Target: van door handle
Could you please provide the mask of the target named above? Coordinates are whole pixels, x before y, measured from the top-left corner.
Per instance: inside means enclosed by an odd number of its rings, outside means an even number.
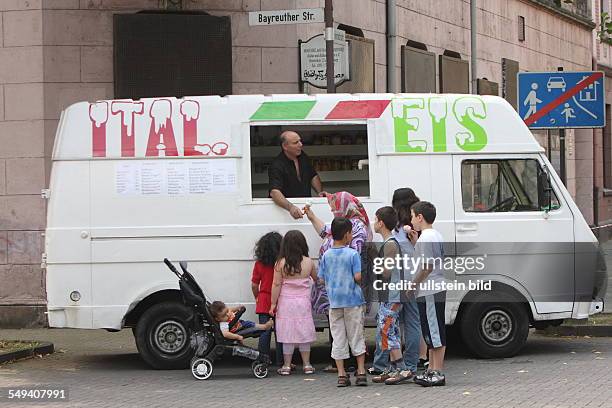
[[[477,224],[458,224],[456,229],[458,233],[459,232],[473,232],[478,230],[478,228]]]

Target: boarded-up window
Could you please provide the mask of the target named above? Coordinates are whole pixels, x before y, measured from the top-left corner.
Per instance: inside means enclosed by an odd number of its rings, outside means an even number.
[[[520,62],[505,58],[502,58],[502,97],[508,102],[516,109],[517,107],[517,75],[519,71],[519,63]]]
[[[210,95],[223,95],[230,94],[232,90],[232,58],[230,18],[213,16],[203,13],[188,13],[145,12],[134,14],[114,14],[114,80],[115,98],[136,98],[163,96]]]
[[[420,49],[415,48],[408,46],[401,46],[401,88],[402,92],[413,93],[436,93],[436,80],[435,53]]]
[[[359,37],[347,34],[346,38],[349,43],[350,55],[349,61],[350,73],[350,80],[337,87],[337,93],[371,93],[375,92],[375,67],[374,40]]]
[[[477,79],[477,90],[479,95],[492,95],[499,96],[499,87],[497,82],[490,81],[485,78]]]
[[[444,55],[439,55],[440,91],[442,93],[469,93],[469,65],[467,61]]]

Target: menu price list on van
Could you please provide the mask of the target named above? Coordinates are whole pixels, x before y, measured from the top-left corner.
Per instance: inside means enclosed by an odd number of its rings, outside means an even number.
[[[192,160],[131,162],[117,164],[115,168],[115,194],[124,196],[153,195],[165,195],[169,196],[193,194],[230,192],[236,191],[236,166],[235,159],[219,159],[212,161]]]

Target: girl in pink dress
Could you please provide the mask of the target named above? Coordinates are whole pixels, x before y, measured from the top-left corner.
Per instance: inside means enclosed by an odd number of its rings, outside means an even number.
[[[304,374],[314,374],[314,369],[310,362],[310,347],[316,336],[310,300],[311,287],[317,276],[314,261],[308,257],[308,248],[305,237],[300,231],[293,230],[286,233],[281,243],[278,259],[275,265],[270,314],[276,314],[275,325],[277,340],[283,344],[283,353],[284,365],[277,371],[281,375],[289,375],[291,371],[291,360],[295,348],[299,349],[302,358]]]

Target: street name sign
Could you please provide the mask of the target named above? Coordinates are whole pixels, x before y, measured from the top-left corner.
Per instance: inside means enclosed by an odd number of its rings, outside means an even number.
[[[282,10],[249,12],[249,26],[272,25],[298,24],[309,23],[324,23],[324,12],[323,8],[311,8],[309,9],[302,9]]]
[[[564,71],[555,71],[551,72],[522,72],[517,74],[518,94],[517,101],[519,114],[528,127],[536,129],[569,128],[596,128],[605,126],[605,98],[604,75],[601,71],[572,72]]]

